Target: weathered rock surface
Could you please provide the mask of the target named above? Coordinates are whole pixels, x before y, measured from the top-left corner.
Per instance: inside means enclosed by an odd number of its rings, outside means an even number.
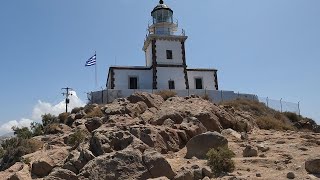
[[[152,150],[146,150],[143,155],[142,159],[148,170],[153,178],[164,176],[170,179],[172,179],[175,175],[170,165],[162,155],[156,151]]]
[[[247,145],[243,151],[243,157],[254,157],[258,156],[258,152],[255,148],[250,145]]]
[[[305,164],[305,168],[308,173],[316,174],[320,174],[320,158],[315,158],[317,159],[311,159],[306,161]]]
[[[217,132],[208,132],[196,136],[190,139],[188,142],[186,146],[187,147],[187,151],[186,158],[189,158],[196,157],[201,159],[206,158],[206,155],[209,150],[213,148],[216,148],[226,146],[228,145],[228,143],[227,139]]]
[[[142,153],[138,150],[129,149],[131,150],[126,150],[120,151],[113,153],[105,154],[96,158],[92,160],[81,170],[80,174],[80,178],[86,178],[94,180],[105,179],[146,179],[151,178],[151,175],[147,168],[144,164],[142,158]]]
[[[43,179],[46,180],[78,180],[78,179],[77,175],[73,172],[69,170],[60,168],[55,168],[48,176]]]

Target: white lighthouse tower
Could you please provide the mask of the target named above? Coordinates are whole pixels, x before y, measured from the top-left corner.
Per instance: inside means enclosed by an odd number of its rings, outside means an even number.
[[[132,89],[153,89],[157,90],[172,89],[180,90],[193,89],[199,89],[218,90],[217,69],[187,69],[185,43],[188,38],[183,30],[179,35],[177,32],[178,28],[178,24],[173,21],[173,10],[162,1],[164,0],[160,0],[158,5],[151,11],[152,23],[148,28],[149,33],[144,42],[143,51],[145,52],[146,64],[145,66],[113,66],[109,68],[107,84],[108,89],[115,89],[119,90]]]

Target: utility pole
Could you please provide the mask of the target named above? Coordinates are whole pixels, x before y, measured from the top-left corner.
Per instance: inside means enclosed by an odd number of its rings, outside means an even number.
[[[61,94],[64,96],[65,96],[66,111],[67,114],[68,111],[68,105],[70,102],[69,96],[72,96],[72,93],[69,92],[74,89],[67,87],[65,88],[63,88],[61,89],[66,91],[66,92]]]

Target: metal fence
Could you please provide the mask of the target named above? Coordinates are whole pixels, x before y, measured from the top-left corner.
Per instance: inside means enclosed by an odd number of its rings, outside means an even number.
[[[196,89],[194,90],[172,90],[179,96],[183,97],[193,95],[197,95],[202,97],[207,96],[212,102],[217,103],[239,99],[248,99],[258,101],[263,103],[270,108],[271,108],[280,112],[292,112],[300,115],[300,103],[294,103],[285,101],[282,99],[277,100],[271,99],[267,97],[258,97],[256,94],[236,93],[234,91],[216,90]],[[116,90],[108,89],[110,90],[105,90],[88,93],[88,97],[89,103],[103,104],[112,102],[118,98],[124,98],[129,96],[136,92],[142,92],[155,93],[159,90],[142,89],[136,90]]]
[[[291,102],[284,101],[282,98],[278,100],[267,98],[269,97],[258,97],[259,101],[263,103],[268,107],[278,111],[281,112],[292,112],[297,114],[300,115],[300,102],[295,103]]]

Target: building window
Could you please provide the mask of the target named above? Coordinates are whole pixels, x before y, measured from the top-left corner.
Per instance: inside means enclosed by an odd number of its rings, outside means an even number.
[[[175,89],[175,84],[173,80],[169,80],[168,82],[169,86],[169,89]]]
[[[195,83],[196,89],[203,89],[203,85],[202,78],[195,78]]]
[[[129,89],[138,89],[138,78],[136,77],[129,77]]]
[[[167,59],[173,59],[172,52],[172,50],[166,50]]]

